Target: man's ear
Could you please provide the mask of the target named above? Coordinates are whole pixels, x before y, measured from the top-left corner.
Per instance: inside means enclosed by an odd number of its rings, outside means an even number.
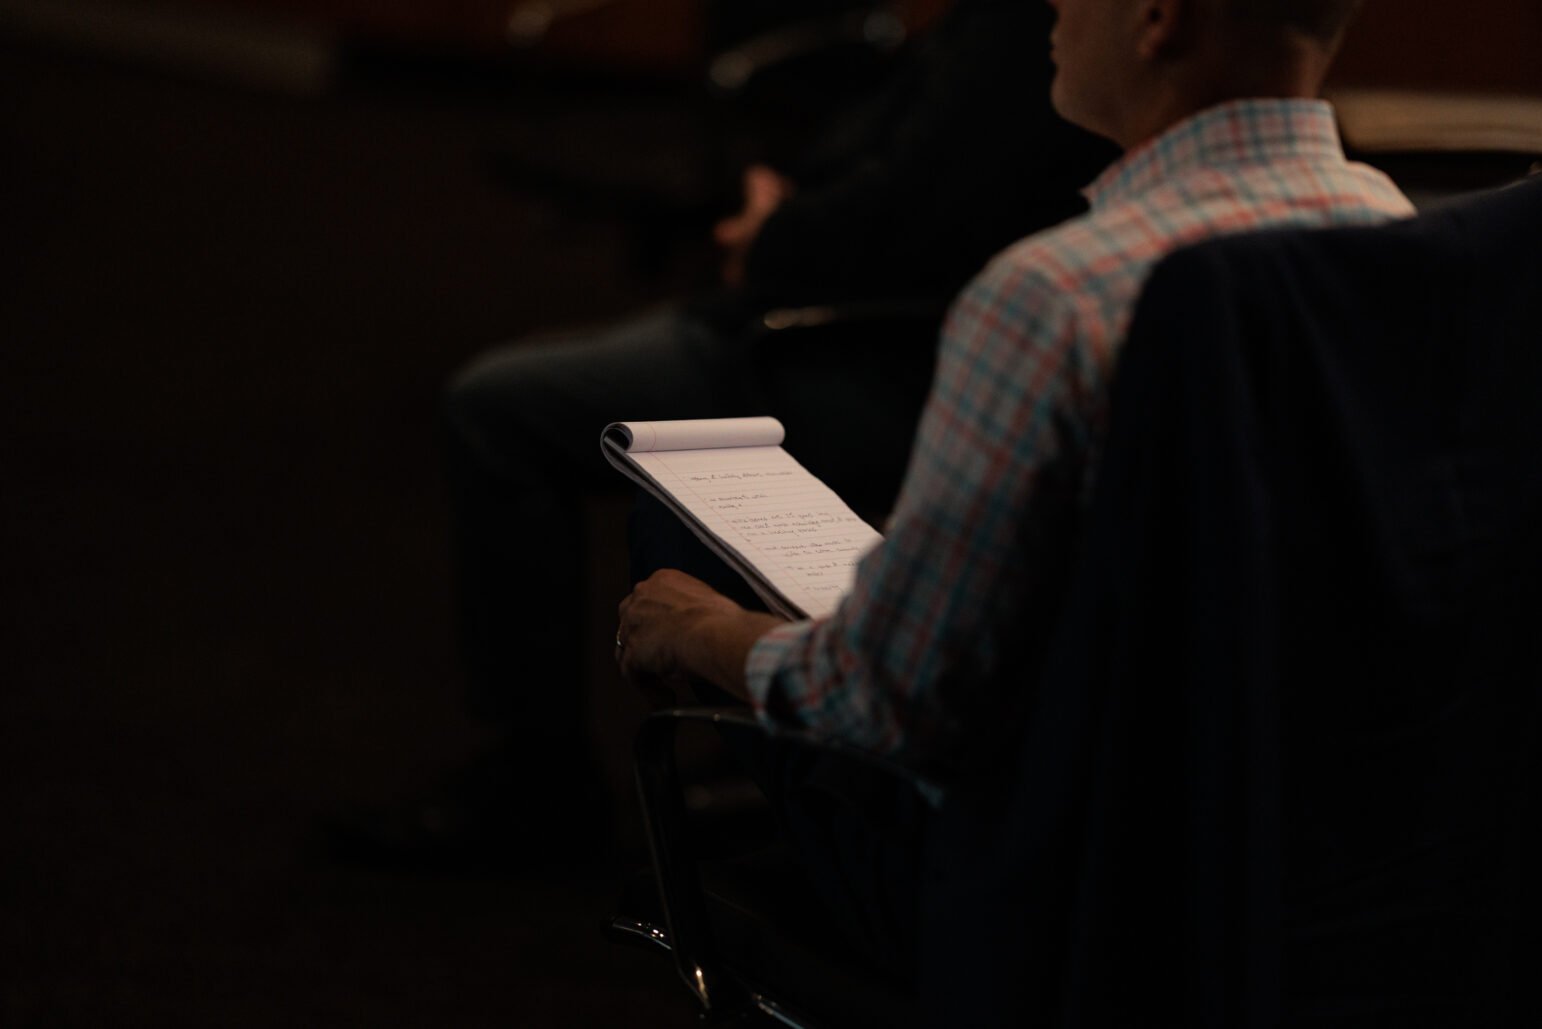
[[[1139,57],[1148,60],[1163,57],[1182,47],[1191,31],[1196,7],[1205,0],[1140,0],[1139,23],[1137,27],[1136,47]]]

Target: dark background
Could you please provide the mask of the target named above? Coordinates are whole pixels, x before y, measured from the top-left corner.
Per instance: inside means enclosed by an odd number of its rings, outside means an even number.
[[[706,30],[692,3],[623,6],[619,22],[564,25],[543,47],[514,53],[499,38],[503,4],[244,4],[236,16],[211,3],[148,8],[0,2],[0,876],[0,1025],[689,1025],[691,1009],[663,959],[610,945],[599,935],[620,875],[643,858],[626,782],[626,742],[642,708],[614,678],[608,644],[614,602],[625,588],[618,508],[591,510],[593,604],[583,613],[592,656],[565,681],[531,687],[582,690],[614,809],[573,815],[610,821],[615,844],[563,869],[450,878],[367,873],[332,861],[317,841],[319,820],[349,803],[386,801],[431,778],[483,738],[459,708],[435,422],[440,384],[485,345],[542,328],[604,319],[677,294],[710,274],[711,254],[657,216],[712,196],[724,113],[702,99]],[[1496,61],[1466,61],[1507,90],[1536,68],[1501,59],[1521,32],[1497,33]],[[1443,85],[1459,46],[1430,48],[1417,31],[1404,46]],[[508,176],[509,157],[577,178],[577,193]],[[1363,79],[1411,64],[1358,43]],[[642,223],[613,187],[662,201]],[[1406,34],[1436,17],[1385,19],[1385,1],[1367,11]],[[1526,17],[1511,0],[1491,0],[1505,20]]]
[[[0,36],[0,238],[4,264],[0,303],[0,633],[0,1025],[688,1025],[687,995],[656,956],[613,947],[599,936],[621,871],[641,858],[625,797],[625,736],[640,709],[610,672],[606,617],[623,590],[618,511],[594,511],[599,594],[584,618],[598,636],[590,666],[529,688],[585,690],[617,802],[619,846],[579,868],[447,880],[362,872],[331,862],[318,844],[317,822],[342,806],[410,794],[481,740],[461,711],[449,616],[446,519],[435,440],[437,396],[447,374],[483,346],[543,326],[602,319],[676,292],[699,270],[688,248],[640,266],[636,233],[616,219],[587,217],[499,185],[488,155],[519,146],[586,168],[622,148],[621,171],[646,181],[659,163],[692,159],[698,136],[683,90],[533,87],[486,69],[362,53],[341,62],[321,92],[238,83],[88,49]]]

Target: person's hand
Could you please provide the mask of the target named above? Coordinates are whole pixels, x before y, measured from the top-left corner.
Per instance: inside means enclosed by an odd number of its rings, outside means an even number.
[[[690,678],[686,653],[690,636],[715,614],[739,613],[743,609],[696,578],[672,569],[663,569],[641,583],[619,604],[616,657],[623,676],[646,695],[655,706],[668,706]]]
[[[714,230],[714,239],[725,252],[722,276],[725,283],[735,286],[742,284],[746,257],[766,220],[794,190],[793,182],[772,169],[762,165],[752,165],[745,169],[743,179],[744,205],[738,213],[717,223]]]
[[[705,680],[738,696],[745,696],[743,665],[751,646],[761,633],[782,621],[772,615],[747,611],[696,578],[676,570],[664,568],[640,584],[619,604],[616,658],[623,676],[657,706],[673,704],[680,689],[693,680]]]

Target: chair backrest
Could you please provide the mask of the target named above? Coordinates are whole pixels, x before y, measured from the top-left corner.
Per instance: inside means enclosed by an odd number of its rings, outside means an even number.
[[[1015,768],[955,793],[934,832],[933,878],[923,899],[923,987],[938,1025],[1504,1025],[1536,1013],[1537,921],[1539,700],[1542,688],[1542,358],[1542,179],[1383,228],[1269,232],[1217,240],[1171,256],[1156,269],[1143,295],[1113,388],[1112,424],[1070,598],[1025,724]]]

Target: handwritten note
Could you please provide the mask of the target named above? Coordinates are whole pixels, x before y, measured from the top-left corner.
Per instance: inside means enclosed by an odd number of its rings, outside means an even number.
[[[820,617],[834,610],[853,583],[857,562],[882,536],[854,514],[839,496],[779,446],[741,446],[730,448],[632,453],[629,458],[700,521],[702,525],[758,571],[768,583],[810,617]]]

